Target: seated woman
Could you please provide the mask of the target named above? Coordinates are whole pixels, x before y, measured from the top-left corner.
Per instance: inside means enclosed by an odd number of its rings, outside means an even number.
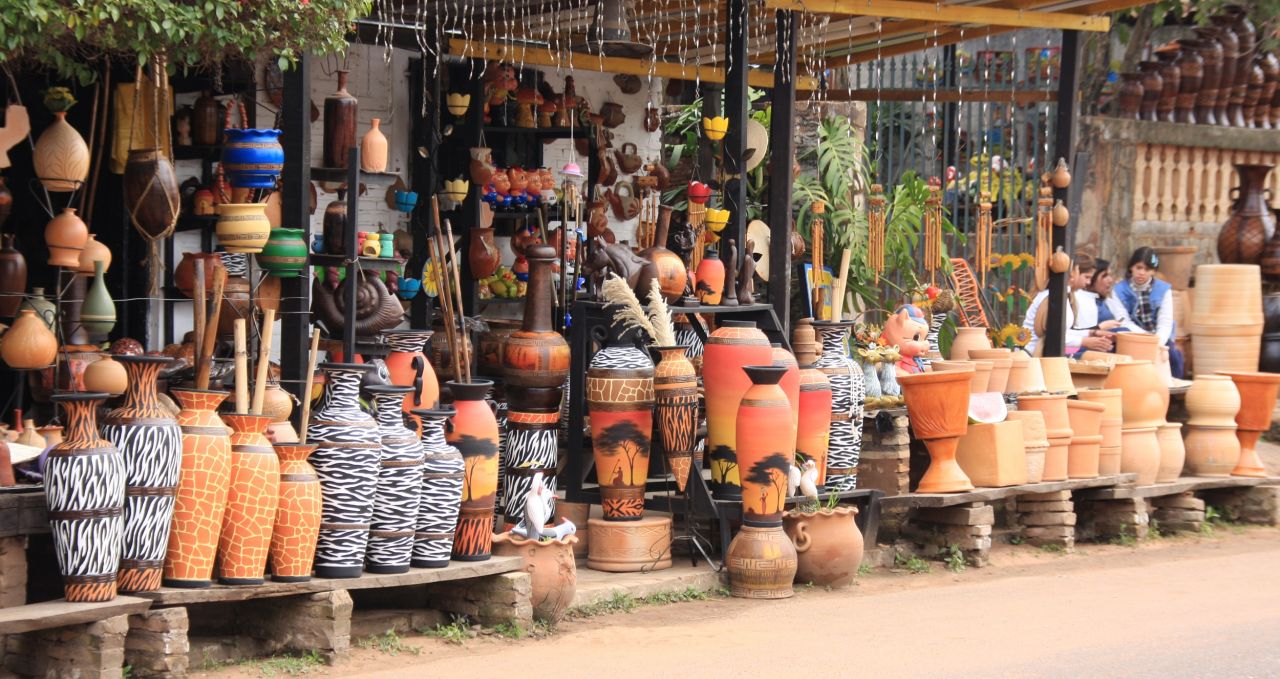
[[[1103,331],[1108,339],[1113,339],[1114,332],[1141,331],[1130,319],[1127,311],[1112,292],[1116,281],[1110,270],[1110,261],[1097,259],[1087,287],[1076,292],[1078,312],[1076,319],[1077,328]]]
[[[1157,334],[1158,344],[1169,347],[1170,367],[1173,377],[1183,378],[1183,356],[1173,343],[1174,329],[1172,288],[1167,282],[1154,278],[1160,262],[1153,248],[1144,246],[1135,250],[1130,258],[1125,278],[1115,286],[1115,295],[1130,317],[1136,330]]]
[[[1095,259],[1086,253],[1076,253],[1067,279],[1068,289],[1065,325],[1065,356],[1075,356],[1085,350],[1110,351],[1111,345],[1110,337],[1087,327],[1080,327],[1076,320],[1080,300],[1075,293],[1088,286],[1091,276],[1095,269]],[[1041,355],[1042,339],[1046,330],[1048,311],[1048,290],[1042,290],[1032,299],[1022,325],[1031,331],[1032,337],[1026,347],[1027,351],[1036,356]]]

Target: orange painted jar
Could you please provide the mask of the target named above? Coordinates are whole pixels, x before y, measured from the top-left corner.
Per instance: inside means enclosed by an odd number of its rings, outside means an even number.
[[[703,361],[703,370],[708,428],[706,439],[706,453],[711,472],[711,490],[717,500],[737,500],[741,498],[739,466],[736,454],[736,415],[740,403],[751,382],[742,368],[748,365],[771,365],[773,352],[768,338],[753,322],[726,320],[706,340]]]
[[[799,410],[799,386],[800,380],[799,367],[795,356],[780,345],[781,344],[771,344],[772,356],[772,365],[787,368],[779,384],[787,399],[793,415],[793,426],[798,426]]]
[[[494,384],[489,380],[474,379],[468,383],[450,381],[445,384],[454,396],[455,413],[450,420],[452,427],[446,437],[447,442],[459,450],[464,462],[464,478],[460,509],[451,558],[462,561],[485,561],[491,557],[494,513],[498,480],[498,456],[499,432],[494,410],[486,396]]]
[[[271,417],[259,415],[229,414],[223,418],[231,428],[231,476],[226,511],[218,544],[217,576],[220,583],[230,585],[250,585],[263,583],[279,500],[280,469],[278,459],[264,431],[271,423]]]
[[[313,444],[276,444],[272,446],[279,461],[280,476],[278,508],[273,527],[269,551],[273,582],[305,582],[310,581],[320,525],[322,500],[319,477],[306,458],[319,447]]]
[[[526,248],[525,256],[529,264],[529,279],[522,327],[508,336],[503,345],[502,362],[504,382],[511,386],[533,388],[560,388],[569,374],[570,352],[567,342],[554,328],[552,321],[552,266],[556,259],[556,250],[548,245],[535,245]]]
[[[810,365],[800,369],[799,400],[799,414],[796,432],[796,454],[807,460],[814,459],[818,472],[818,486],[826,483],[826,463],[830,437],[831,417],[832,389],[829,381],[824,373]]]
[[[697,375],[693,366],[686,355],[687,348],[683,346],[653,347],[659,358],[654,371],[655,414],[659,439],[668,466],[680,492],[684,492],[693,464],[693,451],[696,446],[699,402]]]
[[[426,329],[401,329],[382,331],[390,350],[384,361],[393,385],[416,387],[415,391],[405,395],[402,409],[414,425],[410,427],[421,433],[421,427],[417,417],[409,414],[414,409],[432,409],[439,405],[440,390],[436,376],[423,350],[434,332]]]
[[[177,418],[182,434],[183,448],[181,470],[163,573],[162,584],[167,587],[198,588],[210,585],[229,489],[231,466],[231,447],[228,429],[216,412],[219,405],[228,396],[228,392],[174,388],[171,392],[182,408]]]
[[[611,331],[607,345],[592,357],[587,373],[585,385],[597,478],[599,482],[604,519],[611,521],[634,521],[643,517],[644,488],[648,473],[654,405],[654,367],[649,357],[634,345],[631,332]]]
[[[787,366],[745,366],[744,371],[752,382],[743,397],[736,417],[737,454],[741,472],[742,486],[743,520],[745,524],[760,527],[781,526],[789,475],[795,452],[795,433],[789,400],[779,383],[788,372]]]
[[[925,442],[930,454],[930,466],[919,482],[917,490],[922,493],[941,493],[973,490],[973,485],[956,461],[955,454],[959,437],[967,432],[967,412],[972,374],[965,371],[923,373],[898,377],[914,435]]]

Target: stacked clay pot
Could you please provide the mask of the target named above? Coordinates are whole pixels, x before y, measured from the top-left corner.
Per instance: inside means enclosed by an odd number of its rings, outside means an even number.
[[[1071,422],[1068,413],[1066,396],[1062,394],[1021,395],[1018,400],[1018,409],[1025,411],[1037,410],[1043,415],[1048,443],[1048,448],[1046,452],[1042,481],[1062,481],[1068,479],[1068,465],[1069,447],[1072,436]]]
[[[1156,435],[1158,427],[1164,424],[1168,407],[1169,393],[1153,363],[1149,361],[1132,361],[1125,363],[1116,363],[1104,384],[1107,389],[1121,389],[1122,430],[1121,435],[1121,459],[1120,472],[1125,473],[1138,473],[1138,485],[1154,484],[1160,461],[1159,444]]]
[[[1052,393],[1064,393],[1070,395],[1076,395],[1076,388],[1070,370],[1068,359],[1061,357],[1042,357],[1038,359],[1040,366],[1045,390]]]
[[[930,466],[920,481],[917,491],[924,493],[960,492],[974,489],[972,484],[954,458],[959,438],[967,432],[967,409],[971,375],[965,371],[942,371],[903,376],[899,378],[913,433],[919,439],[924,441],[930,453]]]
[[[1068,447],[1068,478],[1095,478],[1099,475],[1100,457],[1100,449],[1103,439],[1100,430],[1106,408],[1106,404],[1081,400],[1072,400],[1067,402],[1068,414],[1073,434]]]
[[[991,392],[1008,393],[1010,377],[1013,363],[1011,350],[1006,348],[998,348],[994,349],[970,349],[969,354],[970,359],[985,362],[990,362],[992,366],[986,391]]]
[[[1100,433],[1102,440],[1100,445],[1098,474],[1106,476],[1120,473],[1121,448],[1123,420],[1122,409],[1122,389],[1086,389],[1078,392],[1078,398],[1083,401],[1102,403],[1105,407],[1101,420]]]
[[[1236,418],[1241,408],[1242,400],[1239,392],[1231,378],[1223,375],[1200,375],[1195,378],[1185,397],[1185,401],[1190,417],[1185,428],[1185,468],[1191,476],[1229,476],[1239,461],[1241,448],[1236,433],[1237,427]]]
[[[1185,462],[1185,448],[1182,435],[1182,423],[1167,423],[1158,428],[1157,435],[1161,453],[1160,462],[1156,478],[1156,483],[1168,483],[1177,481],[1181,475],[1183,466]]]
[[[1252,372],[1242,373],[1226,373],[1232,380],[1240,395],[1241,406],[1236,416],[1237,436],[1242,448],[1237,464],[1231,473],[1236,476],[1267,477],[1266,470],[1256,451],[1256,444],[1261,434],[1269,429],[1280,383],[1280,374]]]
[[[966,360],[970,358],[969,351],[975,349],[992,349],[987,333],[987,327],[959,327],[951,344],[948,359],[953,360]]]
[[[1259,361],[1264,320],[1262,302],[1262,281],[1259,267],[1251,264],[1219,264],[1196,266],[1195,285],[1190,327],[1192,339],[1192,358],[1197,374],[1210,375],[1217,371],[1231,371],[1244,372],[1256,370]]]
[[[1022,387],[1017,393],[1027,393],[1034,394],[1046,391],[1046,387],[1040,357],[1027,357],[1025,371],[1023,379]]]
[[[1136,360],[1149,360],[1155,362],[1158,358],[1158,337],[1154,334],[1131,332],[1125,332],[1115,334],[1115,353],[1129,356]]]
[[[1007,419],[1013,421],[1021,421],[1023,425],[1023,437],[1024,447],[1027,464],[1027,483],[1040,483],[1043,479],[1045,459],[1049,446],[1047,435],[1047,430],[1043,413],[1037,410],[1009,411]]]
[[[1019,350],[1010,351],[1011,362],[1008,380],[1006,384],[1006,393],[1022,393],[1027,385],[1029,376],[1029,369],[1031,360],[1026,352]]]

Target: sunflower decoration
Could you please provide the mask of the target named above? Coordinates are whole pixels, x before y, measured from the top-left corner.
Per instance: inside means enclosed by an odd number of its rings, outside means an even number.
[[[1011,348],[1025,347],[1031,338],[1030,334],[1030,330],[1024,327],[1010,323],[1000,328],[996,335],[996,341],[998,346]]]
[[[438,296],[438,289],[436,283],[436,272],[437,266],[433,259],[428,259],[424,265],[421,277],[422,285],[422,291],[430,297],[434,298]]]
[[[1033,267],[1035,263],[1035,258],[1033,254],[1024,252],[1017,255],[1022,262],[1018,269],[1023,269]]]

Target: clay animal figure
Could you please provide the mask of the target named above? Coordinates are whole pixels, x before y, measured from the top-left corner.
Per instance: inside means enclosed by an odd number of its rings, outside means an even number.
[[[754,254],[755,242],[748,238],[745,247],[745,254],[742,268],[738,276],[736,295],[739,305],[750,305],[755,303],[754,292],[754,276],[757,264]]]
[[[726,239],[726,249],[722,256],[725,268],[725,293],[722,297],[720,304],[724,306],[738,306],[736,290],[734,286],[737,279],[737,247],[734,239]]]
[[[930,350],[930,344],[928,340],[929,324],[920,308],[910,303],[900,307],[886,323],[882,336],[888,346],[896,346],[902,357],[896,363],[896,376],[922,373],[924,369],[920,358]]]
[[[600,235],[593,239],[590,251],[583,265],[594,290],[600,290],[609,271],[623,278],[634,291],[639,299],[648,299],[650,284],[659,277],[658,268],[653,262],[634,253],[625,244],[610,244]]]

